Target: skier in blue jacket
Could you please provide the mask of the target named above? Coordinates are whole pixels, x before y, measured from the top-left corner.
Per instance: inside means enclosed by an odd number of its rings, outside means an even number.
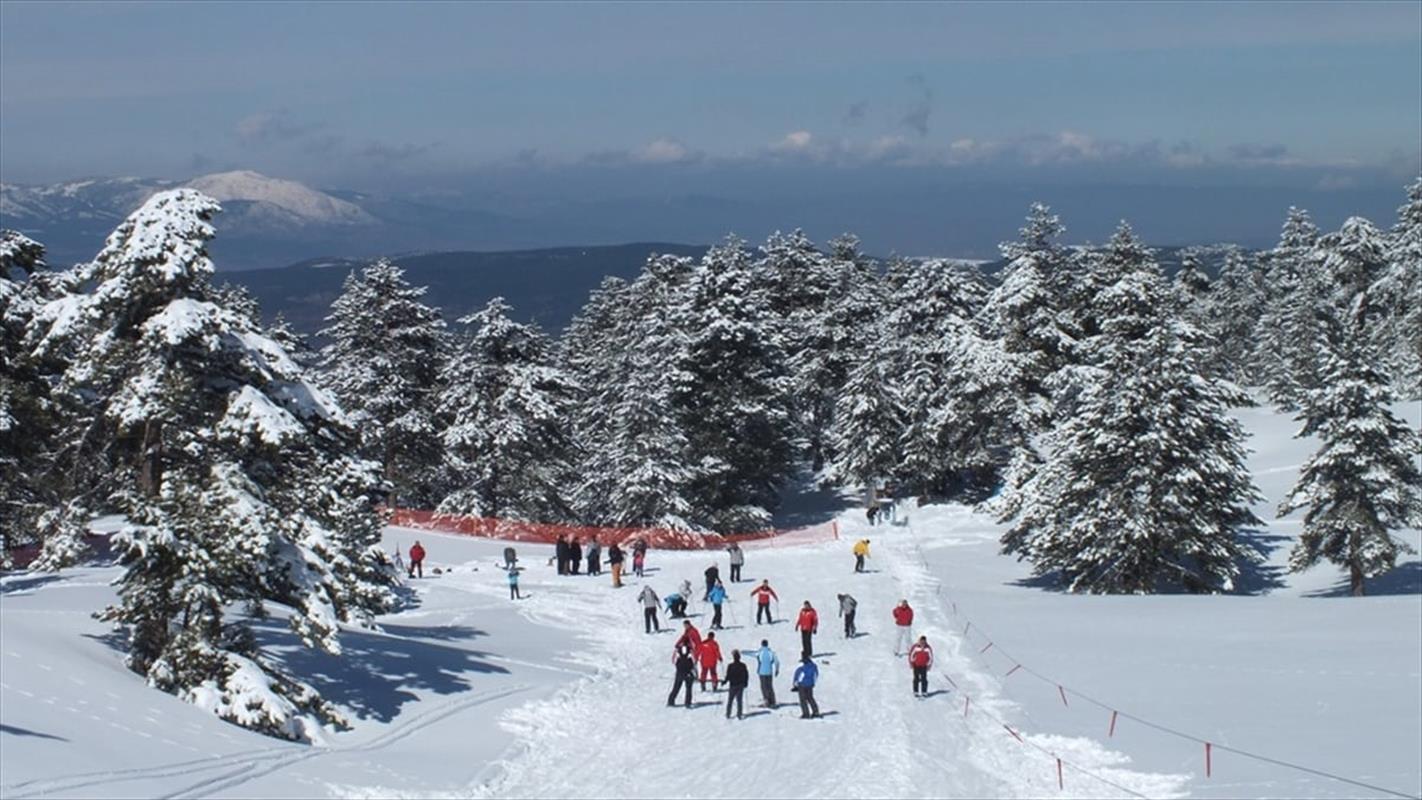
[[[707,595],[707,600],[713,605],[713,618],[710,627],[718,630],[723,628],[722,621],[722,604],[725,602],[727,594],[721,581],[718,580],[714,586],[710,589]]]
[[[777,707],[773,682],[773,678],[779,675],[779,661],[775,654],[768,644],[768,640],[763,639],[760,648],[755,654],[757,662],[757,672],[759,679],[765,707],[773,709]]]
[[[821,714],[813,693],[814,687],[818,678],[818,668],[809,655],[803,655],[801,664],[796,670],[792,679],[792,686],[799,696],[799,702],[802,714],[801,719],[819,718]]]

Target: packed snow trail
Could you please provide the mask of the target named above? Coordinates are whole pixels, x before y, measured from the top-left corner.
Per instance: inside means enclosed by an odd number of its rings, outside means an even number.
[[[692,709],[665,705],[673,675],[670,655],[682,623],[663,618],[663,634],[643,634],[637,578],[615,591],[608,578],[566,577],[539,581],[531,598],[516,605],[535,623],[580,631],[585,648],[573,658],[596,673],[549,697],[508,710],[501,725],[515,736],[514,748],[485,783],[470,787],[478,797],[733,796],[782,797],[829,796],[879,797],[1024,796],[1058,792],[1051,762],[1030,758],[1000,727],[962,721],[959,696],[935,673],[927,700],[912,697],[907,663],[895,655],[891,607],[906,597],[916,609],[914,636],[927,635],[940,663],[990,712],[1012,719],[1014,708],[996,698],[995,678],[980,672],[959,647],[905,527],[852,528],[842,520],[845,541],[808,547],[749,550],[742,582],[730,586],[724,629],[716,635],[728,663],[731,649],[741,649],[752,670],[744,721],[724,718],[726,692],[694,692]],[[714,561],[726,572],[724,552],[652,552],[646,581],[663,597],[685,579],[694,585],[693,622],[706,634],[711,608],[700,601],[703,570]],[[822,671],[816,694],[824,718],[803,721],[790,683],[801,643],[792,618],[806,599],[821,615],[814,650]],[[1112,781],[1152,797],[1180,796],[1183,778],[1119,770],[1122,759],[1090,741],[1057,738],[1054,747],[1074,760],[1110,772]],[[783,662],[776,686],[778,710],[762,709],[752,654],[765,637]],[[756,626],[749,590],[767,577],[781,598],[775,625]],[[858,637],[845,640],[835,595],[845,591],[858,599]],[[1062,796],[1120,796],[1113,788],[1076,776]],[[854,574],[850,545],[862,534],[873,540],[867,574]],[[464,582],[445,580],[476,594],[508,596],[505,586],[487,580]],[[343,787],[354,795],[411,794],[395,786]]]

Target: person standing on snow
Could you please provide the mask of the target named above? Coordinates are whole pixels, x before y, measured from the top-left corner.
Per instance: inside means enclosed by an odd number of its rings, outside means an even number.
[[[817,633],[818,617],[817,613],[808,600],[803,604],[796,621],[795,629],[800,631],[802,640],[802,657],[807,658],[813,655],[812,640],[813,633]]]
[[[674,656],[675,674],[675,682],[666,702],[668,707],[676,706],[675,699],[680,690],[685,686],[685,707],[689,709],[692,705],[692,692],[695,674],[695,663],[690,650],[685,648],[679,648]]]
[[[774,620],[770,610],[770,604],[772,599],[778,600],[778,597],[769,584],[768,579],[764,579],[762,584],[751,591],[751,595],[757,599],[756,625],[760,625],[762,614],[768,624],[773,624]]]
[[[707,599],[712,604],[713,610],[713,617],[710,628],[718,630],[723,629],[722,620],[722,605],[726,600],[726,591],[722,583],[718,580],[716,584],[708,594]]]
[[[896,639],[895,652],[896,656],[903,654],[905,647],[912,642],[911,629],[914,613],[907,600],[903,599],[894,609],[892,613],[896,628]]]
[[[426,555],[426,551],[417,539],[410,549],[409,554],[410,558],[409,577],[414,578],[417,574],[421,579],[423,576],[422,564]]]
[[[581,566],[583,554],[581,543],[575,538],[571,538],[568,545],[569,549],[570,575],[577,575]]]
[[[685,620],[683,626],[683,633],[678,639],[675,645],[678,649],[684,646],[689,648],[693,654],[698,652],[702,642],[702,636],[690,620]]]
[[[814,695],[814,690],[818,677],[818,668],[809,655],[804,655],[792,678],[792,686],[799,696],[799,701],[802,719],[819,718],[821,714]]]
[[[613,543],[608,549],[608,561],[612,577],[612,584],[614,588],[622,588],[621,576],[624,558],[623,552],[617,543]]]
[[[517,567],[517,557],[515,548],[510,546],[504,548],[503,553],[505,564],[504,563],[505,569],[512,569]]]
[[[855,622],[855,616],[857,608],[857,602],[850,594],[838,594],[840,616],[844,618],[844,635],[846,639],[853,639],[856,633]]]
[[[852,551],[855,556],[855,573],[861,573],[865,572],[865,561],[869,556],[869,550],[870,540],[866,538],[859,541],[855,544]]]
[[[566,535],[559,535],[555,543],[555,556],[557,563],[557,575],[568,575],[569,551],[568,541]]]
[[[510,567],[507,571],[507,576],[510,592],[510,599],[521,599],[519,588],[519,572],[517,567]]]
[[[602,573],[601,562],[601,548],[600,544],[595,537],[590,542],[588,547],[586,556],[587,560],[587,574],[591,576],[597,576]]]
[[[643,538],[638,538],[633,545],[633,566],[635,575],[640,578],[644,577],[644,570],[646,555],[648,548],[647,541]]]
[[[654,590],[648,585],[644,585],[639,597],[643,605],[644,613],[645,632],[648,634],[652,633],[654,628],[659,633],[660,629],[657,607],[660,601]]]
[[[918,642],[911,647],[908,654],[908,661],[911,667],[913,675],[913,691],[915,697],[926,697],[928,693],[928,674],[933,662],[933,650],[926,640],[926,636],[920,636]]]
[[[734,583],[740,581],[742,568],[744,564],[744,554],[737,543],[733,542],[728,545],[727,550],[729,554],[730,571],[729,575],[730,581]]]
[[[768,644],[768,640],[763,639],[760,648],[755,654],[757,661],[757,671],[765,707],[772,709],[777,708],[773,679],[779,676],[780,665],[777,657]]]
[[[732,661],[727,667],[726,676],[723,682],[728,686],[728,694],[725,718],[730,719],[732,704],[735,703],[737,720],[743,719],[743,696],[749,681],[749,675],[747,666],[741,659],[741,653],[738,649],[732,651]]]
[[[713,691],[719,682],[719,664],[724,661],[719,645],[716,640],[714,632],[709,632],[697,651],[700,668],[699,678],[703,692],[707,691],[706,686],[707,677],[710,676]]]
[[[719,581],[719,570],[716,564],[712,563],[704,572],[706,587],[703,597],[703,601],[709,600],[710,592]]]

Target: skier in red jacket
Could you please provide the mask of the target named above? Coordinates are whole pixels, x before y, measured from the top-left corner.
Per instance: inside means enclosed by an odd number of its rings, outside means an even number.
[[[706,683],[709,674],[713,692],[719,684],[719,678],[718,665],[724,660],[714,632],[709,632],[702,642],[698,651],[698,658],[700,665],[700,679],[702,691],[706,692]]]
[[[778,601],[778,597],[766,578],[762,584],[751,591],[751,595],[757,599],[757,606],[756,625],[761,624],[761,617],[764,616],[767,624],[772,624],[774,620],[770,610],[770,605],[772,598]]]
[[[911,629],[914,613],[905,598],[892,611],[897,633],[895,652],[896,656],[903,654],[905,646],[912,642]]]
[[[409,577],[414,578],[418,572],[419,578],[423,578],[422,563],[426,554],[425,550],[417,539],[409,551],[410,560],[409,573]]]
[[[927,676],[933,662],[933,650],[926,640],[926,636],[920,636],[917,642],[909,650],[908,659],[913,675],[913,691],[915,697],[926,697],[928,693]]]
[[[813,655],[812,640],[812,634],[817,633],[818,615],[809,601],[805,601],[797,619],[795,628],[800,631],[802,639],[802,656],[809,657]]]
[[[685,620],[684,625],[683,633],[678,639],[675,644],[675,649],[688,648],[694,656],[697,653],[702,643],[702,637],[700,633],[690,620]]]

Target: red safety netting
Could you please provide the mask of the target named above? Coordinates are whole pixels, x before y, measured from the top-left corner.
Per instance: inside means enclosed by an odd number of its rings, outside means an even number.
[[[792,529],[774,529],[747,533],[727,534],[703,533],[665,528],[633,527],[607,527],[529,522],[443,513],[425,510],[397,508],[385,510],[391,526],[423,529],[439,532],[513,541],[552,544],[562,535],[581,540],[595,540],[602,544],[628,544],[642,538],[651,548],[676,550],[719,549],[734,541],[748,548],[790,546],[838,540],[838,525],[833,521]]]

